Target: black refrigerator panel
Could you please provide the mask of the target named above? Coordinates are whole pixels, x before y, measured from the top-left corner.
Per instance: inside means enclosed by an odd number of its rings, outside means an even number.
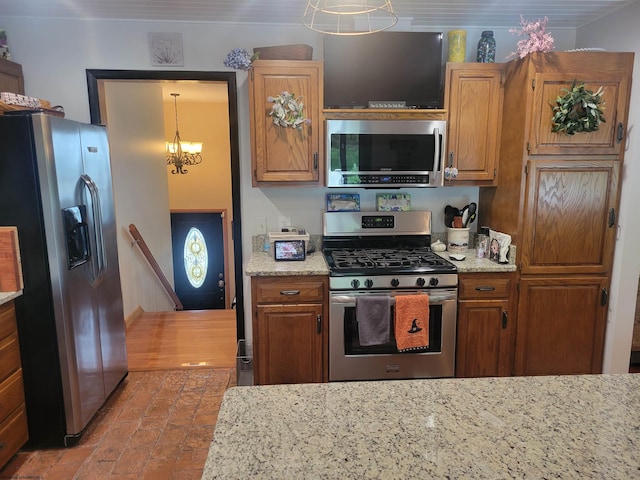
[[[0,115],[0,224],[4,226],[16,226],[18,230],[24,286],[23,295],[15,299],[18,327],[29,430],[29,441],[25,447],[59,446],[65,434],[65,422],[58,349],[54,316],[52,295],[37,165],[31,118],[27,116],[13,117]]]

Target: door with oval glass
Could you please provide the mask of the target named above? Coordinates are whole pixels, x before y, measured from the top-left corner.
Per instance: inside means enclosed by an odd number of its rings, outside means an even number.
[[[172,246],[173,256],[175,290],[178,297],[183,304],[185,310],[216,309],[225,309],[224,220],[224,212],[177,212],[171,211]]]

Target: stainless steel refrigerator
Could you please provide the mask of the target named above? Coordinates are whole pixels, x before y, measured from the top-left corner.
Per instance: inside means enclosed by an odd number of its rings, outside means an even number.
[[[23,295],[15,299],[30,439],[26,447],[69,446],[76,442],[98,410],[127,374],[125,329],[117,253],[115,219],[108,140],[105,128],[38,113],[0,116],[0,225],[17,226],[24,279]]]

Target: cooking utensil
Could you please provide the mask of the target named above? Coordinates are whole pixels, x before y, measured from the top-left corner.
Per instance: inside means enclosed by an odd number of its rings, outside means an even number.
[[[466,228],[468,224],[472,223],[475,220],[476,216],[477,209],[477,205],[474,201],[468,205],[466,212],[467,213],[466,220],[463,217],[463,226]]]
[[[453,227],[453,220],[454,216],[458,216],[461,214],[460,213],[459,209],[450,205],[446,205],[444,212],[445,212],[445,226],[451,228]]]
[[[462,209],[461,214],[462,223],[461,227],[466,227],[469,217],[469,206],[467,205]]]

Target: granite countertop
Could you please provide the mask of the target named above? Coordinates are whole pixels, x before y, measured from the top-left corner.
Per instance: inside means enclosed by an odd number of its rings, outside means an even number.
[[[365,479],[369,478],[538,479],[546,478],[621,479],[640,478],[640,374],[620,375],[546,376],[460,379],[442,379],[235,387],[225,393],[203,474],[202,479]]]
[[[16,292],[0,292],[0,305],[1,305],[10,301],[22,295],[22,291],[18,291]]]
[[[305,276],[318,275],[329,275],[329,270],[322,252],[317,251],[308,255],[304,261],[275,261],[272,254],[261,252],[253,252],[250,260],[245,270],[245,274],[251,276],[284,276],[301,275]]]
[[[329,270],[322,253],[318,251],[308,255],[305,261],[294,261],[276,262],[271,254],[254,251],[245,270],[245,274],[251,276],[323,275],[329,275]],[[485,258],[481,259],[476,258],[475,249],[470,249],[465,253],[466,257],[464,261],[452,261],[458,269],[458,273],[479,272],[512,272],[516,270],[516,265],[512,263],[508,264],[499,264]],[[436,252],[442,257],[449,260],[448,252]]]
[[[470,249],[463,253],[465,259],[461,261],[450,260],[448,251],[440,252],[435,252],[439,255],[455,264],[459,273],[492,272],[512,272],[516,271],[516,267],[515,263],[502,264],[492,261],[487,258],[476,258],[476,249]],[[514,254],[511,258],[515,258]]]

